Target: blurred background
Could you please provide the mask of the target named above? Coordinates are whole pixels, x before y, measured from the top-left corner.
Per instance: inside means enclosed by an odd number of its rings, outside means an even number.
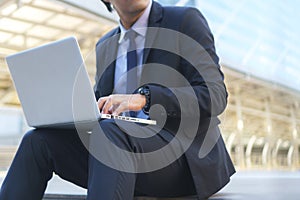
[[[225,74],[225,79],[229,93],[229,103],[225,113],[221,115],[222,122],[221,127],[224,139],[237,170],[299,171],[300,167],[300,135],[300,38],[300,28],[298,20],[300,15],[296,10],[300,7],[300,2],[291,0],[282,1],[264,0],[159,0],[162,4],[169,5],[183,6],[187,5],[199,8],[208,21],[215,38],[217,52],[220,58],[220,63]],[[79,42],[92,82],[95,72],[94,47],[98,39],[107,32],[118,25],[118,19],[116,15],[108,12],[100,0],[0,0],[0,172],[5,175],[22,136],[29,129],[27,125],[5,61],[7,55],[68,36],[75,35]]]

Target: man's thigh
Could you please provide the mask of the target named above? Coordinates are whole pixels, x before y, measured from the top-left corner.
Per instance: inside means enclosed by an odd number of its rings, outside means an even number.
[[[105,152],[105,154],[97,158],[106,161],[108,166],[126,172],[136,173],[135,195],[140,196],[155,196],[166,197],[190,195],[195,194],[194,183],[180,142],[169,132],[158,127],[150,126],[142,126],[128,122],[116,122],[112,120],[105,120],[100,122],[100,126],[108,140],[105,143],[103,137],[96,137],[98,133],[96,128],[92,134],[91,144],[96,143],[98,144],[91,145],[98,150],[96,151],[92,150],[92,152],[97,153]],[[103,144],[108,142],[110,145]],[[101,148],[105,146],[107,148]],[[111,146],[116,146],[116,148]]]
[[[30,132],[30,134],[36,135],[39,138],[44,142],[48,150],[53,164],[53,168],[54,172],[62,178],[73,183],[83,187],[87,188],[88,174],[88,157],[89,155],[87,150],[83,144],[81,140],[76,129],[37,129]],[[88,135],[85,137],[88,138]]]

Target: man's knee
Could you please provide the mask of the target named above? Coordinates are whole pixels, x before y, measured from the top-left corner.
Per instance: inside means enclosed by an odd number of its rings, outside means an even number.
[[[107,130],[108,130],[112,129],[115,125],[115,122],[111,119],[107,119],[99,121],[99,123],[100,127],[104,130],[102,131]]]
[[[20,144],[19,149],[18,151],[24,155],[25,154],[27,154],[31,156],[43,156],[48,155],[47,150],[47,146],[42,134],[41,134],[39,130],[34,129],[29,131],[24,135]]]
[[[34,129],[35,130],[30,130],[26,133],[25,134],[22,139],[21,143],[21,147],[23,145],[31,145],[35,143],[39,143],[39,142],[41,139],[39,135],[37,133],[38,131]]]
[[[92,137],[93,139],[93,134],[97,135],[101,134],[101,138],[105,137],[105,138],[109,140],[105,140],[104,141],[112,143],[112,145],[115,145],[122,149],[129,150],[129,152],[132,148],[132,143],[130,139],[130,136],[113,120],[101,120],[99,123],[99,127],[95,128],[93,131]],[[100,139],[100,137],[98,137],[96,138]],[[101,141],[102,143],[103,141],[103,140]]]

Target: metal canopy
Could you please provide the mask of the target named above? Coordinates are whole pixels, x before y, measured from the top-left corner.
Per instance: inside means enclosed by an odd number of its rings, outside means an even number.
[[[45,0],[5,0],[0,3],[0,106],[7,105],[20,105],[11,82],[9,73],[4,59],[7,55],[43,44],[55,40],[72,35],[76,36],[79,42],[83,56],[85,57],[91,53],[93,53],[94,47],[98,39],[106,32],[117,24],[115,18],[101,15],[101,13],[107,13],[106,8],[100,5],[99,8],[99,14],[89,12],[88,10],[79,8],[79,5],[73,5],[71,2],[65,3],[61,1]],[[87,59],[88,68],[92,76],[95,70],[93,59]]]

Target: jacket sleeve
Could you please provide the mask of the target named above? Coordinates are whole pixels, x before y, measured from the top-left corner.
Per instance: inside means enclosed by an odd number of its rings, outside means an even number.
[[[176,36],[178,49],[179,58],[177,63],[176,70],[184,76],[188,83],[184,83],[177,87],[164,87],[158,84],[148,84],[151,94],[151,105],[159,104],[164,107],[166,113],[168,118],[192,117],[209,118],[216,117],[224,111],[227,103],[227,93],[224,81],[224,76],[220,69],[218,56],[216,54],[213,36],[205,19],[201,13],[196,9],[192,8],[188,8],[174,19],[179,23],[177,31],[178,31],[180,36]],[[168,40],[166,37],[161,40]],[[176,15],[174,11],[172,15]]]

